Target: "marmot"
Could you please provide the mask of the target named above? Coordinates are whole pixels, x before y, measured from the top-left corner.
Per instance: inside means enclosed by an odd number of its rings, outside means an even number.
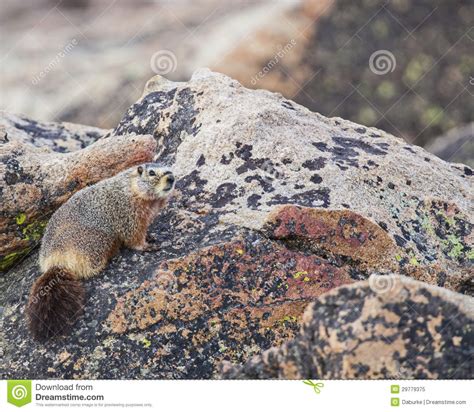
[[[76,193],[53,214],[45,230],[39,255],[39,260],[42,276],[33,284],[26,311],[30,330],[36,339],[43,340],[67,332],[80,315],[84,302],[84,290],[81,280],[95,275],[103,270],[112,256],[123,246],[138,250],[156,250],[155,245],[147,243],[146,232],[156,215],[165,205],[174,185],[175,178],[171,172],[160,167],[154,163],[147,163],[124,171]]]

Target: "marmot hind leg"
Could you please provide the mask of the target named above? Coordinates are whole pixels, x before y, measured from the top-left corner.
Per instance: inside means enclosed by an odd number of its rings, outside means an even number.
[[[59,242],[46,254],[40,257],[40,266],[43,272],[45,272],[54,267],[58,267],[66,269],[74,276],[78,279],[87,279],[101,272],[105,267],[110,259],[117,251],[119,247],[119,241],[113,236],[108,234],[101,230],[86,227],[81,229],[81,231],[71,232],[70,236],[60,245]]]

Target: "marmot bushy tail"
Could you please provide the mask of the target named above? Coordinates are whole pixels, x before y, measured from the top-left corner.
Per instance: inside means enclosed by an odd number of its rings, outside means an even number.
[[[84,291],[81,279],[86,279],[102,271],[112,256],[123,246],[138,250],[156,250],[156,246],[148,244],[146,240],[147,229],[158,213],[165,205],[174,185],[174,177],[170,171],[160,168],[157,164],[148,163],[130,169],[78,192],[55,212],[48,223],[43,238],[39,256],[40,267],[43,274],[33,285],[26,311],[30,330],[36,339],[44,340],[67,332],[81,314],[84,300]]]
[[[81,281],[74,277],[75,275],[62,268],[56,267],[52,267],[35,282],[32,288],[28,304],[27,311],[30,322],[29,324],[31,332],[36,339],[42,341],[46,340],[53,336],[62,334],[69,330],[81,314],[83,309],[85,292]]]

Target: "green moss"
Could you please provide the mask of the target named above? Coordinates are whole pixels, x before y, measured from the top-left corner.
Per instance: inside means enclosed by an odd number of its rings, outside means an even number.
[[[5,271],[12,267],[15,263],[16,262],[23,257],[28,253],[31,251],[31,247],[29,247],[19,251],[13,252],[10,253],[0,258],[0,271]]]
[[[30,224],[29,224],[22,229],[22,232],[24,236],[24,239],[28,241],[36,241],[40,240],[44,232],[44,230],[47,224],[47,221],[37,221]]]
[[[422,218],[421,221],[421,225],[422,227],[428,234],[433,235],[435,234],[434,228],[433,227],[429,216],[425,214]]]
[[[24,241],[28,242],[25,248],[10,253],[0,258],[0,271],[5,271],[12,267],[16,262],[30,252],[32,249],[41,238],[43,234],[48,221],[46,220],[41,220],[25,225],[26,219],[25,213],[21,213],[15,218],[15,222],[20,226]]]
[[[26,215],[25,213],[21,213],[17,216],[16,217],[16,221],[17,225],[22,225],[26,220]]]
[[[466,255],[467,259],[472,260],[474,260],[474,250],[470,250]]]
[[[417,259],[415,258],[417,257],[411,257],[409,261],[410,264],[414,266],[419,266],[419,263]]]
[[[448,236],[446,241],[444,241],[444,245],[446,246],[447,251],[447,255],[453,259],[459,260],[461,256],[464,249],[464,246],[459,238],[452,234]]]
[[[285,316],[277,321],[280,325],[284,325],[287,323],[296,323],[297,321],[297,317],[295,316],[289,315],[285,315]]]
[[[306,271],[298,271],[300,272],[296,272],[293,276],[294,279],[298,279],[299,278],[303,275],[307,275],[308,272]]]
[[[396,257],[395,258],[397,262],[400,262],[402,260],[402,256],[398,254],[394,256]]]

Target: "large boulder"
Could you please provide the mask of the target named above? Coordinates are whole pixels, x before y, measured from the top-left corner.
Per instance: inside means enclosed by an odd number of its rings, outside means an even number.
[[[240,366],[222,363],[222,377],[237,379],[303,379],[307,378],[330,379],[472,379],[474,372],[472,361],[472,342],[474,338],[474,309],[472,299],[446,290],[399,276],[375,276],[366,281],[338,288],[327,293],[307,308],[303,318],[303,326],[297,337],[278,348],[271,348]]]
[[[175,195],[150,230],[161,243],[160,251],[151,253],[123,250],[101,274],[86,282],[87,302],[84,315],[71,335],[42,345],[33,341],[26,330],[23,312],[29,288],[38,273],[35,253],[0,280],[3,314],[0,336],[3,358],[1,376],[92,378],[203,378],[215,376],[222,360],[240,363],[270,347],[279,346],[297,335],[305,307],[333,288],[366,279],[374,272],[388,276],[395,272],[458,292],[452,299],[473,301],[461,294],[472,294],[472,169],[463,165],[449,164],[422,150],[386,133],[337,118],[329,119],[265,90],[252,91],[223,75],[200,69],[187,83],[175,83],[158,76],[149,80],[141,99],[129,109],[115,129],[104,138],[111,141],[125,135],[153,135],[158,145],[158,161],[171,167],[178,178]]]

